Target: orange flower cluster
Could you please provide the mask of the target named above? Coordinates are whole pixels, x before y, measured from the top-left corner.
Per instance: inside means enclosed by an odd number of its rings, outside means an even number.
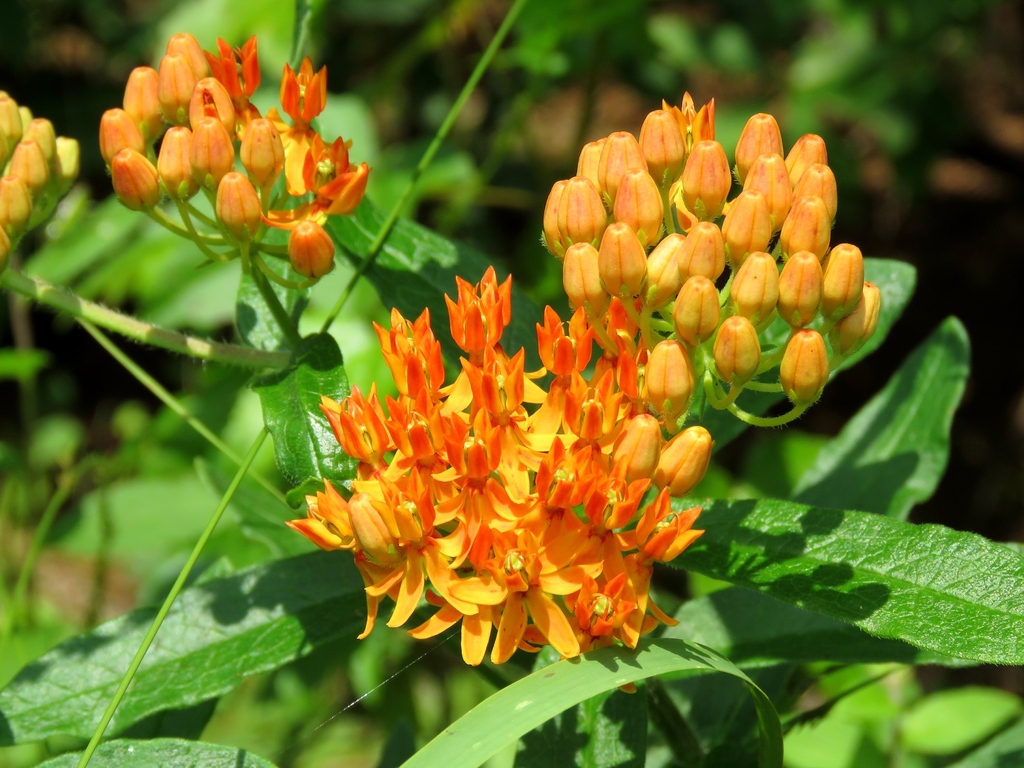
[[[361,463],[348,500],[327,481],[324,492],[308,497],[308,517],[288,524],[325,550],[350,549],[366,584],[368,617],[363,637],[372,630],[381,600],[387,595],[396,603],[387,625],[404,625],[424,597],[438,611],[409,633],[418,638],[432,637],[461,621],[462,653],[469,665],[482,662],[493,633],[492,662],[503,663],[519,648],[530,651],[549,643],[566,658],[618,640],[631,648],[660,622],[673,623],[651,600],[649,591],[653,562],[675,559],[702,531],[691,529],[700,508],[674,512],[669,501],[690,491],[705,473],[713,443],[708,432],[697,425],[665,439],[661,421],[649,412],[650,388],[637,361],[636,327],[618,299],[613,299],[599,329],[578,309],[566,325],[549,306],[537,331],[541,370],[526,373],[524,349],[509,357],[499,342],[511,316],[511,278],[500,285],[491,269],[476,287],[459,279],[457,300],[448,299],[451,336],[465,354],[457,380],[445,387],[441,351],[426,310],[412,323],[393,310],[391,330],[376,327],[382,349],[400,394],[381,403],[374,388],[367,397],[357,390],[340,404],[324,397],[322,408],[342,448]],[[617,340],[593,362],[594,341],[598,336]]]

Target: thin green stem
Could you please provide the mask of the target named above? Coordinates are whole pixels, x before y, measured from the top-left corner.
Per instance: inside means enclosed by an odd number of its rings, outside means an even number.
[[[284,288],[294,290],[303,290],[310,287],[315,284],[318,280],[292,281],[280,276],[269,267],[260,257],[258,253],[253,252],[249,255],[251,260],[264,275],[266,277]]]
[[[750,381],[744,385],[746,389],[753,391],[776,393],[780,393],[784,391],[780,382],[768,382]]]
[[[287,246],[281,245],[274,245],[260,242],[254,245],[259,252],[279,257],[289,258]]]
[[[772,427],[781,426],[789,423],[798,418],[809,406],[809,404],[803,404],[794,406],[792,410],[778,417],[760,417],[750,413],[740,408],[734,404],[730,404],[727,410],[742,421],[752,426],[761,427]]]
[[[270,352],[234,345],[200,339],[165,329],[83,299],[65,289],[53,285],[41,279],[8,269],[0,277],[0,285],[37,302],[132,339],[195,358],[249,368],[265,368],[278,369],[286,367],[290,361],[290,354],[283,352]]]
[[[302,340],[291,318],[271,286],[263,272],[266,267],[257,256],[256,261],[258,269],[250,271],[250,275],[271,313],[284,334],[290,346],[294,348]],[[249,260],[247,252],[243,248],[243,260]]]
[[[216,230],[218,227],[216,220],[207,215],[190,203],[187,203],[187,209],[191,216],[201,221],[205,225]]]
[[[267,431],[264,427],[245,456],[241,465],[180,572],[175,582],[160,608],[105,711],[90,741],[78,763],[78,768],[87,766],[96,750],[116,710],[123,698],[147,652],[178,595],[181,591],[218,523],[267,436]]]
[[[289,59],[292,69],[298,71],[309,41],[310,24],[312,15],[312,0],[295,0],[295,22],[293,30],[292,48]]]
[[[380,230],[343,290],[321,328],[322,333],[329,329],[349,298],[357,281],[375,261],[424,171],[429,167],[462,110],[466,102],[487,69],[520,13],[529,0],[515,0],[502,23],[484,52],[413,172],[402,195],[392,208]]]
[[[207,256],[210,260],[223,263],[235,258],[238,252],[235,248],[222,252],[215,251],[207,246],[206,241],[214,240],[198,233],[191,220],[188,206],[180,200],[175,200],[176,205],[186,229],[186,238],[191,239],[203,254]],[[223,238],[216,238],[216,244],[228,244]]]
[[[196,241],[197,245],[227,245],[226,241],[222,237],[202,235],[196,231],[189,220],[186,228],[175,223],[161,208],[155,208],[146,212],[149,218],[169,231],[183,238]],[[175,201],[179,211],[188,210],[184,203],[180,201]],[[183,214],[183,221],[187,220]]]

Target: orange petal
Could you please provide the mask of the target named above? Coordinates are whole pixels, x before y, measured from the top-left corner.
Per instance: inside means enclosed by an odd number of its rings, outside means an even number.
[[[533,622],[554,648],[565,657],[574,657],[580,654],[580,646],[572,627],[565,615],[552,599],[543,594],[540,590],[531,589],[525,594]]]
[[[476,604],[489,606],[498,605],[504,601],[508,593],[506,588],[487,574],[483,576],[454,580],[449,585],[449,590],[457,599]]]
[[[483,660],[490,638],[492,624],[490,611],[474,616],[467,616],[463,618],[461,639],[462,643],[462,654],[465,662],[473,666],[478,666]]]
[[[539,575],[538,581],[544,592],[559,595],[567,595],[580,590],[586,575],[585,571],[580,565],[562,569],[552,573]]]
[[[392,627],[399,627],[407,621],[417,606],[422,596],[425,584],[424,571],[421,558],[417,556],[406,561],[405,576],[402,582],[395,608],[386,625]]]
[[[510,594],[503,609],[496,639],[491,654],[492,663],[499,664],[508,660],[515,651],[524,636],[527,620],[526,608],[523,602],[523,593],[515,592]]]

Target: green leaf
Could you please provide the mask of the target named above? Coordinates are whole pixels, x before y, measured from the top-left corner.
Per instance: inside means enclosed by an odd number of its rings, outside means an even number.
[[[925,650],[959,658],[1003,664],[1024,664],[1024,556],[980,536],[935,525],[913,525],[870,513],[830,510],[775,500],[710,501],[697,522],[706,532],[672,564],[753,589],[800,607],[846,621],[878,636],[903,640]]]
[[[137,768],[141,766],[187,766],[191,768],[275,768],[271,762],[239,748],[181,739],[162,739],[144,740],[122,739],[101,744],[94,754],[91,763],[104,768]],[[76,768],[82,753],[69,753],[45,762],[38,768]]]
[[[236,305],[236,321],[241,341],[246,345],[267,351],[285,350],[289,348],[288,341],[259,291],[250,274],[243,274],[239,284]],[[299,318],[308,303],[309,289],[300,290],[290,289],[268,280],[271,289],[279,299],[291,319],[293,327],[297,327]],[[294,281],[302,278],[288,267],[281,270],[273,260],[268,266],[283,277]]]
[[[109,733],[118,733],[153,713],[195,705],[234,689],[245,676],[281,666],[340,636],[357,634],[365,619],[364,583],[347,555],[319,552],[248,568],[228,577],[214,579],[182,591],[112,721]],[[0,745],[35,741],[60,734],[89,738],[156,612],[148,607],[131,612],[65,642],[23,669],[0,694]]]
[[[278,467],[290,484],[297,485],[309,478],[325,478],[338,483],[354,477],[356,463],[342,451],[319,407],[323,394],[338,401],[348,396],[349,388],[342,362],[342,356],[335,340],[329,334],[317,334],[303,339],[295,350],[295,360],[288,368],[256,378],[251,385],[261,399],[265,424],[273,438]]]
[[[995,733],[1021,712],[1022,704],[1020,698],[1006,691],[978,686],[971,686],[936,692],[915,703],[900,721],[901,744],[910,751],[934,755],[952,755],[963,751]]]
[[[21,383],[27,383],[33,380],[44,368],[50,364],[52,357],[47,351],[38,349],[23,349],[5,348],[0,350],[0,380],[15,380]]]
[[[653,676],[685,670],[719,671],[740,678],[747,683],[757,706],[762,736],[761,767],[782,766],[782,734],[777,715],[769,699],[741,670],[711,650],[676,639],[644,639],[635,651],[617,647],[606,647],[537,671],[497,692],[443,731],[406,763],[404,768],[418,768],[443,764],[448,768],[475,768],[506,746],[566,709],[612,689]]]
[[[887,385],[850,420],[837,437],[822,449],[813,465],[802,477],[794,490],[796,500],[812,505],[835,506],[874,512],[905,520],[913,506],[930,498],[942,477],[949,455],[949,434],[954,414],[964,391],[969,370],[969,341],[963,325],[955,318],[949,318],[909,356]]]
[[[954,764],[949,768],[1011,768],[1021,765],[1024,760],[1024,721],[1021,721],[991,739],[984,745]]]

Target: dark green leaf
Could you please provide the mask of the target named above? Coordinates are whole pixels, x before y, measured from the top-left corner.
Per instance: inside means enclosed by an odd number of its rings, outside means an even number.
[[[362,580],[347,554],[319,552],[248,568],[229,577],[214,579],[182,591],[112,721],[109,733],[118,733],[152,713],[194,705],[233,690],[246,675],[276,668],[340,636],[357,633],[365,619],[365,599]],[[153,618],[155,609],[138,609],[65,642],[23,669],[0,694],[0,745],[33,741],[60,734],[89,738]]]
[[[213,698],[188,707],[160,711],[142,719],[125,730],[121,735],[124,739],[140,739],[173,738],[198,740],[213,714],[218,700]]]
[[[89,764],[104,768],[138,768],[142,766],[187,766],[191,768],[274,768],[272,763],[243,749],[207,743],[177,739],[131,740],[123,739],[100,744]],[[76,768],[82,753],[70,753],[40,764],[39,768]]]
[[[994,737],[981,747],[954,764],[949,768],[1018,768],[1024,764],[1024,721],[1021,721]]]
[[[236,322],[241,341],[246,345],[267,351],[287,350],[290,346],[280,326],[267,306],[250,274],[243,274],[240,280],[236,303]],[[308,303],[309,289],[299,290],[286,288],[268,280],[270,287],[288,313],[294,327],[297,327],[299,318]],[[288,267],[280,268],[274,260],[268,266],[283,277],[293,281],[303,278]]]

